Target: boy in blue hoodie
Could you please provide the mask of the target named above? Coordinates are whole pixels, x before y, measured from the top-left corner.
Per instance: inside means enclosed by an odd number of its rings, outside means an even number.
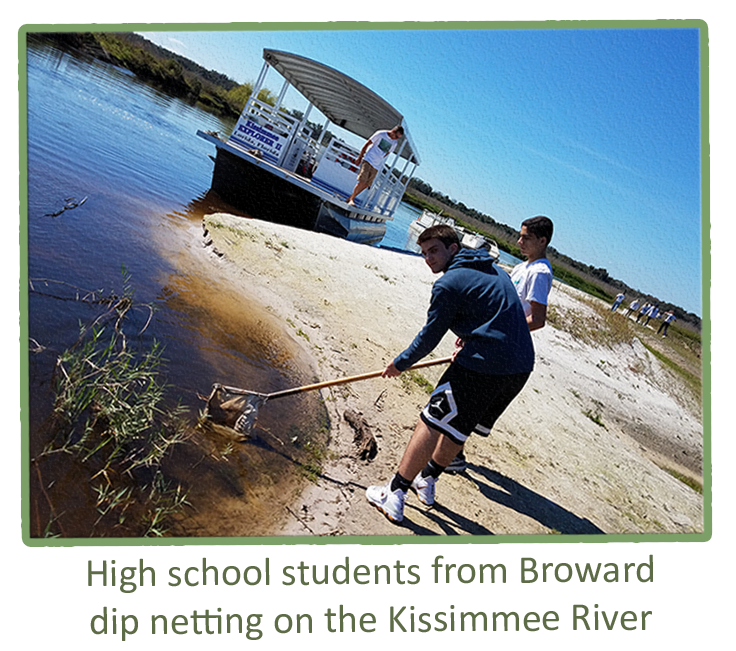
[[[402,522],[406,493],[411,488],[424,505],[433,505],[436,481],[444,469],[462,449],[465,442],[481,421],[489,429],[521,390],[533,369],[534,349],[523,309],[510,277],[495,265],[486,251],[461,248],[457,232],[447,224],[427,228],[418,239],[425,261],[433,273],[444,274],[434,284],[426,323],[410,345],[389,364],[382,377],[396,377],[433,350],[449,329],[465,343],[442,377],[424,409],[394,477],[384,486],[370,486],[365,493],[368,500],[394,522]]]

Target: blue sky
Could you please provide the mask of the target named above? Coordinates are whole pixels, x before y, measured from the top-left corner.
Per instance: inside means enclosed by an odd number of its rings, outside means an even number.
[[[239,82],[255,81],[261,67],[263,47],[282,49],[313,58],[350,75],[380,94],[403,113],[423,161],[416,175],[457,200],[516,228],[525,217],[546,213],[556,224],[553,245],[564,254],[607,271],[632,286],[701,315],[700,35],[697,29],[679,27],[612,29],[483,29],[449,30],[435,28],[415,30],[223,31],[143,32],[146,37],[207,67],[224,73]],[[280,87],[274,72],[265,85],[275,92]]]

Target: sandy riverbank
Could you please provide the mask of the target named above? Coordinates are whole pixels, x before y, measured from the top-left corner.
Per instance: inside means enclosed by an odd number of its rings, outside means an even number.
[[[500,420],[490,439],[471,439],[466,448],[471,466],[466,474],[441,478],[436,507],[428,510],[410,496],[404,526],[397,527],[381,517],[364,499],[364,487],[390,478],[427,396],[425,388],[408,376],[392,380],[373,379],[323,391],[331,422],[331,452],[318,484],[308,484],[283,517],[282,535],[314,535],[670,533],[699,532],[703,527],[703,497],[661,468],[667,467],[695,477],[702,474],[702,427],[696,403],[681,399],[687,393],[638,340],[611,348],[585,343],[563,329],[549,326],[534,334],[537,366],[526,388]],[[267,308],[305,353],[316,379],[325,380],[381,369],[410,342],[425,320],[433,276],[422,259],[274,224],[219,214],[206,217],[205,270]],[[549,300],[561,324],[569,314],[593,322],[598,316],[582,294],[556,283]],[[360,412],[378,441],[378,454],[371,462],[358,459],[353,441],[354,431],[343,415],[349,410]],[[454,339],[450,333],[436,351],[437,357],[451,353]],[[434,382],[441,371],[432,367],[421,375]]]

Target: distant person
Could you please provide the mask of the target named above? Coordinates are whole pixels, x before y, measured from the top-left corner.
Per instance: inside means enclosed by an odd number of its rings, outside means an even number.
[[[398,139],[405,133],[403,127],[399,125],[389,130],[381,130],[374,133],[364,144],[355,163],[360,166],[355,187],[348,200],[348,205],[355,206],[355,197],[372,185],[378,173],[382,169],[385,159],[396,149]]]
[[[649,312],[652,306],[649,302],[646,302],[642,307],[636,319],[636,322],[639,323],[641,319],[645,317]]]
[[[611,308],[611,311],[614,312],[616,311],[624,300],[625,299],[625,295],[623,293],[619,293],[615,298],[615,299]]]
[[[517,243],[523,256],[527,258],[526,262],[516,265],[511,272],[511,277],[522,305],[530,332],[543,328],[546,323],[548,296],[552,286],[553,278],[552,268],[547,256],[547,249],[553,234],[553,223],[547,216],[536,216],[523,221]],[[467,467],[467,460],[462,450],[445,470],[451,474],[463,472]]]
[[[487,251],[462,248],[456,231],[448,225],[434,225],[423,231],[417,239],[426,263],[435,274],[444,274],[434,283],[426,323],[406,350],[399,354],[384,370],[383,377],[393,378],[430,353],[450,329],[465,343],[442,376],[423,410],[395,474],[385,485],[370,486],[366,491],[366,499],[395,523],[403,520],[406,495],[411,487],[424,505],[434,504],[436,482],[445,468],[462,448],[469,436],[482,428],[487,435],[494,423],[523,388],[533,368],[535,352],[522,307],[508,274],[494,264]]]
[[[676,318],[673,310],[669,310],[669,311],[665,313],[664,318],[657,331],[658,336],[661,332],[664,339],[667,335],[668,327]]]
[[[634,299],[630,304],[625,314],[626,317],[629,317],[630,315],[638,310],[640,303],[638,299]]]
[[[644,327],[648,325],[650,320],[654,318],[658,318],[659,312],[658,306],[654,305],[652,305],[649,311],[646,316],[646,319],[644,323]]]

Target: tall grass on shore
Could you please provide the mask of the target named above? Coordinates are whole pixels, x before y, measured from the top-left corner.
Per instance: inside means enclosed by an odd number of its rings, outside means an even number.
[[[581,299],[592,312],[574,309],[566,310],[562,313],[552,305],[547,311],[547,321],[551,326],[569,333],[576,339],[587,344],[612,348],[618,344],[626,344],[631,343],[634,333],[628,321],[615,314],[604,304],[594,299]]]
[[[666,339],[656,335],[651,328],[636,323],[619,312],[612,312],[607,304],[591,297],[582,300],[589,309],[570,309],[562,311],[553,306],[548,309],[547,318],[549,325],[570,334],[577,340],[588,345],[603,347],[611,349],[618,345],[630,345],[636,337],[649,353],[684,384],[698,404],[702,404],[701,344],[699,336],[686,329],[670,328],[670,333]],[[630,367],[632,371],[642,372],[640,370]]]
[[[162,466],[173,447],[187,439],[189,429],[179,406],[165,407],[166,386],[161,379],[162,349],[155,341],[149,350],[134,350],[125,331],[126,317],[135,305],[127,282],[123,297],[111,296],[101,302],[108,309],[89,326],[80,326],[79,340],[57,357],[53,379],[55,397],[44,450],[32,460],[51,517],[42,535],[67,535],[66,530],[74,530],[76,536],[161,536],[167,532],[167,521],[187,505],[186,493],[181,486],[167,479]],[[89,499],[69,496],[81,493],[94,499],[94,511],[89,510]],[[69,513],[70,505],[80,502],[84,505]]]

